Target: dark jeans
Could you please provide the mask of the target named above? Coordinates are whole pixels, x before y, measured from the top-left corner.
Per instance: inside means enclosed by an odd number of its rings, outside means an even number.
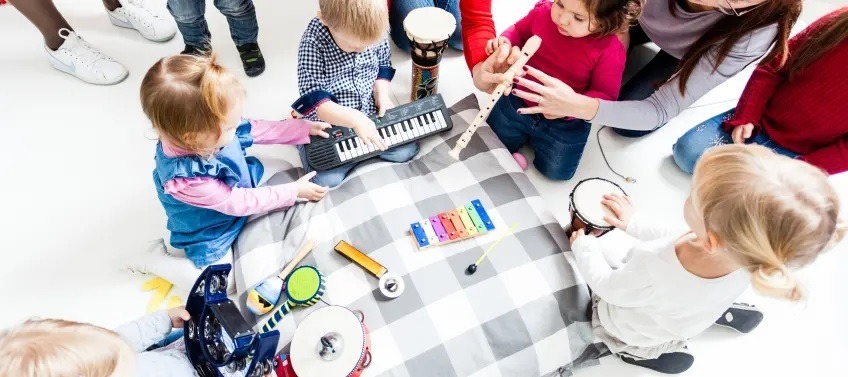
[[[540,115],[521,115],[517,113],[518,109],[526,106],[522,99],[515,96],[504,96],[496,103],[488,119],[488,123],[510,152],[515,153],[525,143],[529,143],[535,152],[534,165],[542,174],[551,179],[558,180],[567,180],[573,177],[577,168],[587,141],[591,127],[589,123],[583,120],[574,118],[567,119],[563,118],[549,120]]]
[[[167,7],[174,18],[186,44],[206,49],[210,44],[211,35],[205,18],[206,0],[167,0]],[[256,43],[258,36],[258,25],[253,0],[214,0],[215,7],[227,18],[232,38],[236,45],[240,46],[250,43]]]
[[[621,101],[640,101],[648,98],[655,92],[657,88],[670,78],[677,70],[679,59],[676,58],[661,50],[657,54],[652,60],[635,75],[622,87],[618,100]],[[631,40],[630,44],[630,48],[650,42],[650,40],[638,25],[630,29]],[[639,131],[614,128],[615,132],[623,136],[630,137],[640,137],[649,134],[655,130]]]
[[[403,21],[409,13],[415,9],[423,7],[437,7],[445,10],[452,14],[456,20],[456,29],[448,41],[448,45],[453,48],[459,50],[463,50],[460,21],[459,0],[395,0],[391,2],[390,17],[390,32],[393,42],[400,48],[406,51],[410,51],[410,44],[403,25]]]

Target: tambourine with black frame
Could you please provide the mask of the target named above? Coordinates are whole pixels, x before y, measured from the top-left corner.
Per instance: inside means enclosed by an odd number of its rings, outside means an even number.
[[[274,359],[280,332],[272,331],[257,334],[250,326],[234,303],[227,298],[227,277],[231,269],[231,264],[207,266],[192,288],[185,306],[192,318],[184,324],[184,340],[188,357],[199,377],[219,377],[237,375],[249,377],[260,377],[265,376],[274,370]]]

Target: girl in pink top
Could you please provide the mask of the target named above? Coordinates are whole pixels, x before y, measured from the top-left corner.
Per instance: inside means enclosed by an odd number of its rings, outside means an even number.
[[[153,245],[152,251],[131,266],[131,270],[157,275],[180,287],[189,289],[205,267],[211,264],[232,263],[231,247],[250,215],[292,206],[297,199],[320,200],[328,190],[309,181],[315,174],[308,174],[294,183],[258,187],[264,168],[256,157],[247,156],[246,149],[254,144],[308,144],[310,135],[329,136],[324,131],[330,124],[300,120],[266,121],[241,119],[244,90],[235,76],[216,63],[215,58],[180,55],[162,59],[152,66],[142,81],[141,94],[142,107],[160,138],[156,151],[153,181],[168,220],[167,225],[170,235],[168,242],[161,240]]]
[[[528,15],[509,28],[499,37],[488,41],[487,53],[491,54],[502,45],[519,48],[533,35],[541,37],[543,43],[527,64],[548,73],[552,76],[569,84],[576,92],[600,99],[617,100],[626,58],[626,50],[616,34],[628,28],[631,21],[636,19],[641,11],[640,1],[633,0],[543,0],[538,2]],[[536,153],[534,164],[541,173],[551,179],[566,180],[573,176],[583,152],[590,129],[590,124],[584,120],[572,118],[549,119],[539,115],[522,115],[517,109],[536,106],[534,102],[525,101],[515,96],[507,96],[501,98],[492,110],[488,123],[522,167],[526,169],[526,159],[517,151],[524,143],[529,143]],[[531,83],[527,89],[537,90],[537,83]],[[522,92],[518,87],[513,92]]]

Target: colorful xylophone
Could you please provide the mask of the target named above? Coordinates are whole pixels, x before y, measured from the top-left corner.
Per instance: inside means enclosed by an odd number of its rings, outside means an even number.
[[[478,198],[465,205],[416,222],[410,225],[410,232],[419,248],[423,248],[431,246],[438,246],[457,241],[482,235],[496,228]]]

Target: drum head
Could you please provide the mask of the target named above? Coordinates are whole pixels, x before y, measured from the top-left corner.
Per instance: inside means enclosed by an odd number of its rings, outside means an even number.
[[[427,43],[444,41],[450,38],[456,28],[456,19],[449,12],[437,7],[422,7],[414,10],[409,13],[403,22],[404,29],[410,39],[420,43]]]
[[[291,344],[291,363],[298,377],[336,377],[347,376],[357,369],[359,363],[365,352],[365,331],[356,314],[343,306],[328,306],[316,310],[307,316],[299,325],[295,331]],[[321,347],[321,337],[334,332],[342,339],[343,345],[339,355],[336,359],[329,361],[324,360],[319,354]]]
[[[612,227],[609,223],[602,218],[613,215],[612,211],[601,203],[604,195],[615,193],[626,195],[624,191],[617,185],[604,179],[598,178],[592,178],[579,182],[575,187],[571,195],[571,200],[574,211],[588,223],[587,225],[597,228]]]
[[[286,284],[286,292],[290,300],[296,303],[303,303],[312,300],[319,291],[322,283],[322,278],[318,270],[311,266],[300,266],[294,270],[288,278]]]

